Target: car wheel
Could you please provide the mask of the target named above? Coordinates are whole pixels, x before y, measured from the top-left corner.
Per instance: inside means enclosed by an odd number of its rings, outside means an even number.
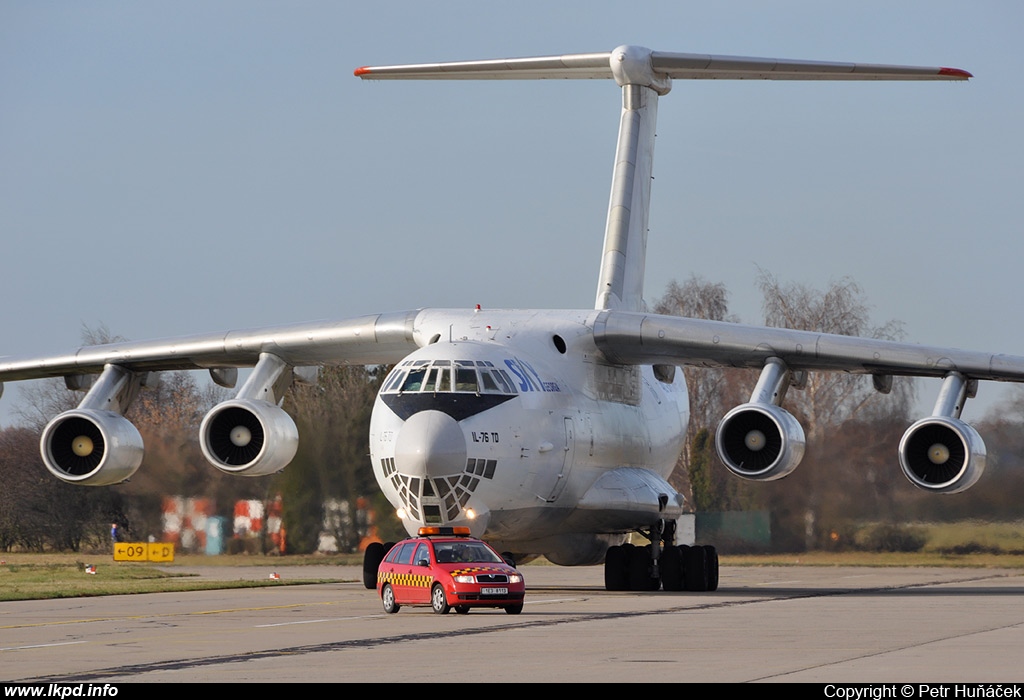
[[[363,584],[366,589],[372,589],[376,588],[378,569],[380,564],[383,560],[387,553],[382,543],[378,542],[373,542],[368,544],[364,552],[363,573]]]
[[[435,584],[431,593],[431,605],[434,612],[438,614],[447,614],[450,609],[444,590],[440,584]]]
[[[512,615],[517,615],[521,613],[523,609],[523,604],[521,603],[519,604],[509,605],[504,608],[506,613]]]
[[[389,614],[393,614],[399,611],[400,605],[396,602],[394,592],[392,586],[389,584],[384,584],[381,594],[384,611]]]
[[[470,611],[470,606],[464,605],[457,605],[454,607],[456,614],[468,614]]]

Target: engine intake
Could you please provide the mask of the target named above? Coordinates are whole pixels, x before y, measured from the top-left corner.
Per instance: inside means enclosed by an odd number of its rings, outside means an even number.
[[[206,459],[217,468],[228,473],[250,476],[261,476],[276,473],[289,464],[295,456],[298,445],[298,433],[294,421],[285,411],[266,401],[247,399],[235,399],[218,404],[205,416],[200,429],[201,448]]]
[[[983,440],[974,428],[958,419],[944,416],[931,416],[914,423],[902,437],[899,448],[899,460],[904,474],[916,487],[936,493],[958,493],[971,487],[980,477],[984,471],[987,455]]]
[[[41,437],[41,455],[48,471],[62,481],[81,485],[102,486],[120,483],[131,477],[140,466],[144,450],[141,435],[133,424],[116,412],[91,409],[74,409],[58,415],[48,423]]]
[[[734,408],[725,415],[719,424],[715,439],[717,452],[728,469],[733,473],[745,479],[763,481],[779,479],[791,473],[802,459],[805,448],[805,438],[803,430],[798,421],[785,410],[773,404],[747,403]]]

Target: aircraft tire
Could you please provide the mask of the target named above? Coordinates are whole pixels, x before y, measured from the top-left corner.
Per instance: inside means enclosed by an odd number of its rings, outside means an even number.
[[[685,589],[688,591],[698,592],[708,590],[708,569],[706,559],[706,552],[704,548],[700,546],[691,546],[687,550],[684,556],[684,567]]]
[[[629,591],[637,591],[644,590],[646,584],[646,580],[649,576],[649,570],[647,561],[649,557],[644,547],[634,547],[628,550],[627,571],[628,582],[627,585]]]
[[[665,591],[682,591],[684,588],[683,558],[681,550],[676,546],[669,545],[663,550],[660,561],[660,565],[662,585]]]
[[[627,551],[622,546],[616,545],[608,548],[605,559],[604,569],[605,583],[606,590],[613,591],[623,591],[628,590],[628,556]]]
[[[464,605],[455,605],[454,608],[455,612],[462,615],[470,613],[470,606]]]
[[[372,542],[366,548],[364,552],[363,573],[363,584],[366,589],[375,589],[377,582],[377,575],[379,566],[387,553],[384,544],[377,542]]]
[[[628,568],[629,584],[629,590],[640,591],[648,591],[657,590],[661,584],[660,579],[651,577],[651,566],[652,562],[650,545],[642,547],[635,547],[630,551]]]
[[[513,615],[517,615],[521,613],[523,608],[523,603],[506,606],[504,609],[507,614]]]
[[[704,546],[707,571],[707,591],[717,591],[719,580],[719,562],[716,548],[710,544]]]

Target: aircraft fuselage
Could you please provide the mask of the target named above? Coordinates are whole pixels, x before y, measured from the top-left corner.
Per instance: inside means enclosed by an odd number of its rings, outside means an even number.
[[[593,490],[599,479],[613,470],[643,470],[662,480],[667,479],[681,451],[689,409],[682,372],[655,373],[652,367],[610,365],[593,344],[594,311],[427,310],[416,319],[416,332],[425,344],[393,368],[376,399],[371,420],[370,447],[375,477],[410,533],[427,524],[468,525],[477,536],[501,543],[505,549],[526,555],[587,545],[569,545],[569,541],[586,533],[589,543],[595,534],[618,535],[650,522],[649,507],[641,504],[630,516],[627,493],[620,507],[577,508],[589,499],[605,499],[604,489]],[[611,539],[601,536],[593,548],[603,550]],[[682,502],[673,498],[674,518]]]

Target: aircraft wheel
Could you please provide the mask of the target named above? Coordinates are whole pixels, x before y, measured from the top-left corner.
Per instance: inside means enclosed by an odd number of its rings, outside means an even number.
[[[660,561],[660,565],[662,581],[662,585],[665,591],[682,591],[684,588],[684,582],[683,559],[681,550],[675,546],[669,545],[663,550]]]
[[[386,555],[387,551],[382,543],[378,542],[372,542],[366,548],[364,552],[363,573],[363,584],[366,589],[372,589],[376,588],[378,569],[380,564]]]
[[[462,614],[462,615],[470,613],[470,606],[464,605],[457,605],[453,607],[457,614]]]
[[[393,614],[399,611],[400,605],[396,603],[394,592],[392,586],[389,584],[385,584],[382,589],[382,600],[384,611],[389,614]]]
[[[519,604],[509,605],[504,608],[506,613],[512,615],[517,615],[521,613],[523,609],[523,604],[521,603]]]
[[[629,582],[629,590],[638,591],[645,591],[656,590],[660,585],[660,580],[651,577],[651,566],[652,562],[650,546],[634,547],[629,554],[628,572]]]
[[[719,580],[719,562],[716,547],[709,545],[704,546],[707,571],[707,591],[717,591]]]
[[[431,606],[434,612],[442,615],[448,613],[451,608],[448,603],[443,589],[440,584],[435,584],[431,592]]]
[[[628,590],[628,560],[627,551],[621,546],[616,545],[609,547],[606,554],[604,567],[605,585],[606,590],[613,591],[621,591]]]
[[[687,591],[704,591],[708,590],[708,574],[706,560],[706,553],[703,547],[699,546],[692,546],[687,549],[684,555],[684,571],[685,587]]]

